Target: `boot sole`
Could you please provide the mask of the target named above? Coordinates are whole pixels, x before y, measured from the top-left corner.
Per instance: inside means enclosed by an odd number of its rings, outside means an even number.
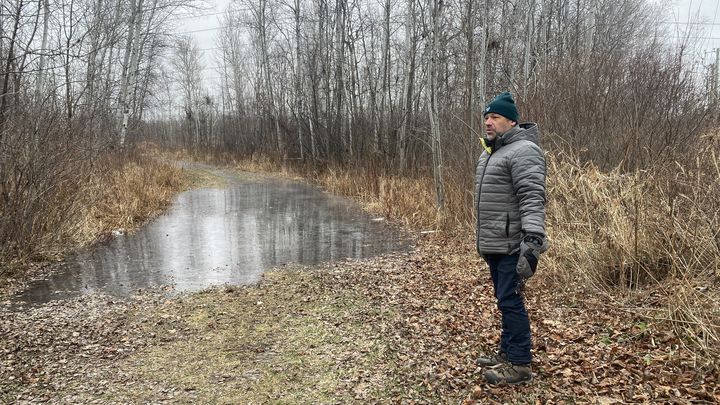
[[[514,382],[506,382],[505,384],[509,385],[513,385],[513,386],[517,385],[521,385],[528,384],[532,382],[534,378],[531,375],[530,378],[527,380],[520,381]]]
[[[476,363],[476,366],[481,367],[492,369],[496,368],[500,366],[508,364],[509,363],[503,363],[485,364],[480,364]]]
[[[494,386],[511,385],[520,385],[527,384],[531,383],[534,379],[533,375],[531,373],[529,377],[529,378],[525,380],[511,382],[505,381],[499,381],[495,383],[488,381],[488,380],[484,375],[483,378],[485,378],[486,383]]]
[[[486,384],[487,383],[493,386],[498,386],[509,385],[513,386],[520,385],[528,384],[532,383],[534,377],[530,377],[530,379],[521,381],[511,382],[504,381],[496,383],[492,383],[486,380]]]

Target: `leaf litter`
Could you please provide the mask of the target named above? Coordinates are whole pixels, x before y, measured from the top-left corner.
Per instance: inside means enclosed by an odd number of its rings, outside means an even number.
[[[473,363],[479,354],[495,350],[499,335],[499,318],[487,269],[475,253],[471,238],[428,234],[421,236],[414,251],[312,267],[289,266],[267,273],[258,286],[240,287],[224,286],[197,293],[168,297],[164,291],[147,291],[127,301],[96,294],[15,311],[0,308],[0,401],[11,403],[125,403],[129,402],[302,403],[388,402],[393,403],[720,403],[716,362],[693,355],[671,329],[644,319],[641,314],[621,308],[605,295],[570,285],[558,286],[541,272],[527,284],[526,296],[533,329],[535,381],[528,386],[492,387],[482,382],[482,370]]]

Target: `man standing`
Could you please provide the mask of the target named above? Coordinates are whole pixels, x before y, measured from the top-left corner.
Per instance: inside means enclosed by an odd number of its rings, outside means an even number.
[[[490,384],[515,384],[526,383],[532,381],[531,362],[531,338],[530,325],[522,294],[525,280],[533,275],[538,263],[539,255],[547,249],[547,245],[544,223],[545,217],[545,182],[546,166],[543,152],[538,144],[539,130],[535,123],[518,124],[518,112],[511,94],[506,92],[497,96],[484,110],[486,137],[481,140],[484,150],[479,159],[476,171],[475,195],[477,214],[477,250],[489,266],[498,307],[502,317],[501,341],[497,353],[477,358],[477,365],[490,368],[482,374]]]

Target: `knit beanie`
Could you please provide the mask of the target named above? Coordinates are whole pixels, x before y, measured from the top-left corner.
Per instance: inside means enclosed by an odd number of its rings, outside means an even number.
[[[497,96],[487,105],[484,111],[484,115],[491,113],[496,113],[512,121],[518,122],[519,118],[518,112],[514,101],[511,94],[508,92],[503,92]]]

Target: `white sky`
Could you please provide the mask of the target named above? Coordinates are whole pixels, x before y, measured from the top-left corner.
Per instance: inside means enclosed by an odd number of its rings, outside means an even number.
[[[706,65],[715,62],[715,49],[720,48],[720,0],[663,0],[669,4],[667,22],[673,31],[674,35],[679,38],[687,37],[692,38],[698,38],[698,56],[705,66]]]
[[[666,23],[672,31],[674,37],[685,37],[698,38],[698,49],[697,56],[703,66],[715,62],[715,49],[720,47],[720,0],[649,0],[667,7],[666,16]],[[209,6],[207,10],[200,12],[203,16],[197,17],[184,17],[179,20],[177,32],[195,31],[190,33],[197,41],[201,49],[205,49],[204,54],[205,77],[210,91],[214,92],[219,75],[216,71],[215,50],[217,46],[215,37],[221,24],[222,14],[227,6],[235,0],[206,0]]]

